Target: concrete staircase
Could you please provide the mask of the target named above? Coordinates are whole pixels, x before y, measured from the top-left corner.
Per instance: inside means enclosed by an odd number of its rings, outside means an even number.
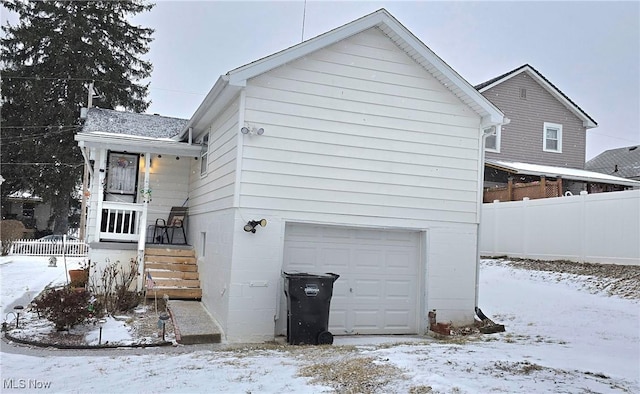
[[[187,248],[147,247],[145,251],[145,271],[150,273],[155,284],[153,290],[147,291],[146,298],[162,297],[166,294],[170,299],[189,300],[201,300],[202,293],[196,261],[195,252],[192,248]]]

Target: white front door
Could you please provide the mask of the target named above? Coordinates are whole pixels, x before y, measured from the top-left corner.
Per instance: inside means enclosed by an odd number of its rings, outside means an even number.
[[[335,335],[356,334],[413,334],[418,332],[419,322],[420,250],[420,232],[400,231],[300,224],[287,224],[285,234],[283,271],[289,272],[325,273],[330,272],[340,275],[334,286],[328,329]],[[283,295],[280,317],[279,334],[286,328],[286,299]]]

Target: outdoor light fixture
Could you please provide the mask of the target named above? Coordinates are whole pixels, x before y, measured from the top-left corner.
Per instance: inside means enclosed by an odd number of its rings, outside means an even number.
[[[256,226],[261,225],[259,226],[264,227],[268,224],[266,219],[262,219],[258,221],[250,220],[244,227],[244,231],[254,233],[256,232]]]
[[[265,128],[254,128],[256,127],[250,128],[245,126],[240,129],[241,133],[247,135],[245,134],[250,134],[263,135],[265,130],[263,129]]]

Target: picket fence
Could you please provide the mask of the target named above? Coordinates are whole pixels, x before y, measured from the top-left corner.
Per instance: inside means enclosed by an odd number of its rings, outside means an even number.
[[[489,203],[483,204],[480,231],[480,253],[484,256],[503,256],[549,260],[566,260],[580,262],[640,265],[640,189],[627,191],[579,195],[544,199]]]
[[[11,247],[9,254],[14,255],[45,256],[60,256],[65,255],[71,257],[84,257],[88,255],[89,245],[80,240],[70,240],[55,242],[46,242],[30,239],[19,239],[13,241]]]

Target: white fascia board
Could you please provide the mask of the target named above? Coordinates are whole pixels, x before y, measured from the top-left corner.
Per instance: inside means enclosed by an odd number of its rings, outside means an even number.
[[[525,66],[502,78],[480,89],[479,92],[482,93],[516,76],[523,72],[527,72],[529,76],[533,78],[541,85],[555,98],[560,102],[583,122],[583,126],[588,129],[597,127],[597,124],[592,121],[586,114],[563,96],[558,90],[558,89],[552,86],[535,71],[528,66]]]
[[[198,133],[208,127],[208,121],[216,116],[211,113],[214,113],[218,110],[224,109],[231,99],[237,94],[240,89],[239,87],[229,87],[229,75],[222,75],[218,79],[205,98],[198,107],[185,126],[180,134],[172,138],[177,141],[184,139],[188,134],[189,128],[193,128],[194,132],[193,134],[194,140]]]
[[[78,133],[74,137],[80,147],[84,147],[114,150],[121,151],[147,153],[167,154],[179,156],[191,156],[195,157],[199,155],[201,148],[199,145],[190,145],[167,138],[160,139],[156,138],[135,136],[101,132],[93,132],[89,133]]]
[[[375,26],[388,19],[384,10],[379,10],[362,18],[337,28],[309,40],[286,49],[236,69],[229,72],[229,83],[233,85],[242,86],[246,85],[246,80],[262,74],[280,66],[305,56],[311,53],[333,44]]]
[[[384,17],[384,23],[397,34],[398,38],[412,48],[427,62],[434,66],[440,74],[437,78],[451,91],[468,105],[478,112],[471,103],[475,104],[485,113],[479,113],[482,118],[482,127],[485,128],[490,126],[503,124],[505,120],[504,114],[492,103],[479,92],[467,81],[463,78],[454,70],[402,25],[394,19],[389,17]],[[457,87],[458,92],[454,91]]]

